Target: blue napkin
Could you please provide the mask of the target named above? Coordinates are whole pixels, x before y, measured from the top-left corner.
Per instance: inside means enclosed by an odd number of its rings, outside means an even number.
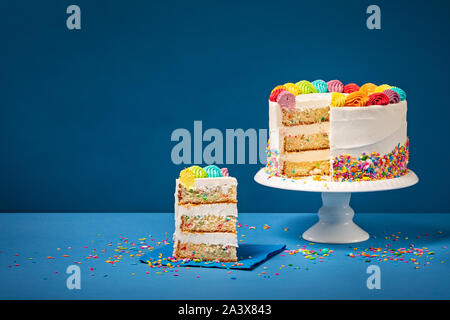
[[[273,256],[283,251],[286,247],[286,245],[275,245],[253,244],[242,244],[237,249],[238,262],[222,262],[206,261],[196,262],[192,260],[185,260],[187,261],[180,260],[176,263],[181,266],[198,267],[207,267],[229,269],[251,270]],[[171,245],[164,245],[164,246],[156,249],[139,257],[140,262],[146,263],[151,258],[150,262],[160,260],[160,265],[167,265],[167,263],[173,264],[174,262],[167,259],[167,258],[172,256],[173,248]]]

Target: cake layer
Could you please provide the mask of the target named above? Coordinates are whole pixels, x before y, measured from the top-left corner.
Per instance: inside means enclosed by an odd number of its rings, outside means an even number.
[[[236,217],[231,215],[227,216],[207,215],[201,216],[199,215],[197,216],[181,215],[180,219],[180,223],[179,227],[182,232],[219,232],[236,233]]]
[[[215,260],[223,262],[237,262],[237,252],[236,247],[232,246],[228,246],[209,244],[200,244],[189,242],[177,241],[174,248],[173,256],[179,259],[196,259],[213,261]]]
[[[313,134],[303,134],[295,136],[284,136],[284,151],[289,152],[296,152],[310,150],[316,150],[329,148],[329,139],[328,134],[324,133],[317,133]]]
[[[329,106],[325,107],[310,109],[293,109],[295,110],[282,109],[281,114],[282,112],[282,124],[285,126],[294,126],[308,124],[318,123],[326,121],[329,121],[330,116],[329,114],[330,110]]]
[[[175,223],[176,227],[181,229],[181,231],[188,232],[236,232],[237,205],[234,203],[215,203],[213,204],[195,204],[175,205]]]
[[[219,203],[237,203],[237,182],[235,178],[229,177],[222,177],[220,178],[199,178],[195,179],[195,188],[191,189],[188,189],[182,184],[178,180],[176,181],[177,185],[176,195],[179,204],[196,204]]]
[[[283,174],[288,177],[302,177],[314,175],[330,175],[330,160],[323,160],[321,161],[309,161],[295,162],[287,161],[283,163]]]

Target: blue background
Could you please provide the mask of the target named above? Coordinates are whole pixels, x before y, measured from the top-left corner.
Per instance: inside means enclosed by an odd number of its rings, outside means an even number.
[[[450,110],[448,100],[450,5],[445,1],[288,1],[169,1],[57,1],[0,1],[0,139],[0,212],[171,212],[173,204],[174,180],[184,166],[171,163],[170,153],[175,143],[170,141],[170,134],[178,127],[193,131],[193,120],[202,120],[204,129],[211,128],[268,128],[268,94],[275,85],[307,79],[339,79],[345,83],[389,83],[403,88],[408,94],[408,132],[411,144],[410,166],[422,180],[415,187],[391,192],[355,194],[352,199],[353,205],[360,212],[448,212],[450,208],[446,182],[450,177],[447,167]],[[261,165],[227,165],[232,175],[239,179],[239,208],[241,212],[315,212],[320,205],[320,197],[315,194],[270,189],[256,184],[252,178]],[[82,14],[82,29],[74,31],[66,29],[66,7],[71,4],[80,5]],[[382,30],[366,29],[366,6],[375,3],[381,7]]]

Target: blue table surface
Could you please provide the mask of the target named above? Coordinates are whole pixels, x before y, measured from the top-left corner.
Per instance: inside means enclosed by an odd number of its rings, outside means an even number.
[[[348,245],[313,244],[300,238],[301,234],[318,219],[316,214],[239,214],[239,221],[241,225],[238,229],[240,243],[286,244],[288,249],[297,251],[281,253],[251,271],[172,266],[168,268],[157,267],[151,268],[145,264],[137,262],[137,255],[151,247],[166,245],[164,240],[170,243],[174,227],[173,213],[9,213],[0,215],[0,299],[260,299],[450,299],[450,267],[449,258],[450,236],[450,214],[357,214],[354,221],[371,234],[369,241]],[[74,264],[79,266],[81,271],[81,289],[69,290],[65,284],[69,276],[66,272],[67,267]],[[371,265],[379,265],[381,274],[381,288],[369,290],[367,286],[367,268]],[[369,257],[358,255],[362,253],[379,256]],[[333,251],[324,255],[323,247]]]

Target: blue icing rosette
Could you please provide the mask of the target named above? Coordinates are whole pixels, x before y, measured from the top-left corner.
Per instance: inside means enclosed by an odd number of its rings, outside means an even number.
[[[328,92],[328,88],[327,83],[323,80],[319,79],[312,82],[312,84],[316,89],[319,93],[324,93]]]
[[[221,177],[223,176],[221,171],[220,168],[214,165],[210,165],[203,168],[206,172],[209,178],[217,177]]]
[[[389,89],[394,91],[398,93],[400,97],[401,102],[402,101],[406,99],[406,95],[407,96],[405,91],[400,88],[396,87],[393,87],[389,88]]]

